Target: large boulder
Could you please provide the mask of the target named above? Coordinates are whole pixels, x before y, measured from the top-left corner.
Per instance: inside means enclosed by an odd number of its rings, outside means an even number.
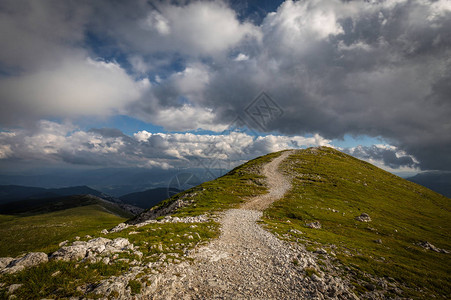
[[[100,254],[101,253],[106,249],[106,244],[108,244],[112,240],[100,237],[99,238],[95,238],[88,241],[87,244],[88,250],[91,252]]]
[[[71,246],[66,246],[61,248],[52,254],[50,258],[54,260],[71,261],[75,261],[81,259],[85,257],[87,253],[87,246],[85,245],[73,245]]]
[[[9,265],[14,259],[15,258],[7,257],[0,257],[0,269],[2,269]]]
[[[110,253],[119,252],[125,249],[130,243],[128,239],[124,238],[117,238],[109,242],[104,246],[106,247],[105,251]]]
[[[11,274],[11,273],[15,273],[24,269],[27,268],[35,266],[39,264],[48,262],[48,255],[42,252],[30,252],[24,256],[16,259],[12,260],[4,270],[3,272]]]
[[[104,245],[111,241],[111,240],[106,238],[100,237],[99,238],[95,238],[88,241],[87,244],[89,248],[101,245]]]

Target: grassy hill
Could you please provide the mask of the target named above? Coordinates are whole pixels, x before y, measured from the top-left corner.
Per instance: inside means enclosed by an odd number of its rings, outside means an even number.
[[[450,237],[450,199],[384,171],[372,165],[327,147],[298,150],[279,167],[292,180],[293,188],[286,196],[264,212],[263,225],[280,237],[306,246],[308,250],[315,251],[321,248],[335,258],[332,262],[339,270],[340,276],[348,278],[354,285],[356,294],[363,294],[370,289],[382,289],[379,285],[380,279],[396,285],[385,287],[388,297],[401,297],[421,299],[434,297],[447,298],[450,293],[451,278],[449,271],[451,254],[439,253],[423,249],[417,242],[427,241],[440,248],[451,250]],[[237,207],[247,198],[267,192],[260,170],[265,163],[281,154],[277,152],[254,159],[213,181],[207,182],[176,195],[143,213],[152,214],[165,211],[173,216],[215,215],[222,210]],[[87,265],[81,275],[72,270],[73,263],[52,262],[0,280],[8,284],[26,283],[19,294],[28,296],[34,291],[38,291],[39,297],[80,296],[80,291],[74,291],[70,282],[87,285],[96,283],[109,274],[119,274],[130,267],[125,263],[105,267]],[[175,246],[182,243],[189,249],[216,236],[218,232],[218,222],[196,223],[195,231],[200,234],[197,239],[187,239],[194,229],[190,224],[157,223],[108,235],[108,238],[123,236],[129,238],[143,253],[142,263],[152,262],[157,257],[183,251]],[[101,236],[100,229],[112,227],[124,219],[110,219],[99,222],[94,216],[90,229],[82,232],[76,228],[65,235],[50,237],[42,246],[45,252],[55,248],[57,243],[74,235],[90,234],[94,237]],[[7,228],[19,220],[10,216],[1,218],[1,228]],[[370,214],[371,222],[360,222],[354,219],[362,213]],[[308,228],[307,224],[316,221],[321,224],[321,229]],[[23,219],[28,227],[38,223],[38,219]],[[62,276],[50,276],[58,269],[69,270]],[[71,211],[67,210],[47,215],[58,224],[56,214]],[[16,236],[4,241],[8,244],[22,237]],[[60,223],[66,222],[70,218],[61,215]],[[23,236],[24,241],[33,238],[31,234]],[[139,221],[139,216],[128,221],[132,223]],[[88,220],[89,212],[80,219]],[[31,282],[25,278],[41,278]],[[80,211],[73,211],[74,215],[79,216]],[[172,209],[174,203],[181,204]],[[95,211],[92,215],[97,216],[99,212]],[[4,252],[12,251],[12,246]]]
[[[337,261],[352,278],[357,290],[365,292],[366,288],[379,288],[376,277],[384,278],[401,283],[402,291],[393,290],[390,296],[397,296],[422,298],[434,295],[446,298],[451,294],[450,254],[438,253],[424,249],[417,244],[421,241],[427,241],[440,248],[451,250],[451,200],[428,189],[384,171],[372,165],[330,148],[323,147],[298,151],[281,164],[281,168],[286,175],[292,178],[293,188],[283,200],[277,202],[265,212],[264,221],[268,228],[291,240],[306,244],[312,250],[323,248],[336,255]],[[359,222],[354,218],[365,212],[372,218],[371,222]],[[316,221],[321,222],[321,229],[306,228],[307,224]]]
[[[93,205],[98,205],[102,207],[107,211],[115,215],[126,218],[130,218],[132,214],[126,211],[119,206],[119,204],[110,202],[92,195],[74,195],[70,196],[36,199],[29,199],[6,203],[7,204],[0,204],[0,214],[11,215],[21,215],[23,216],[40,214],[84,206]]]
[[[21,200],[0,205],[0,256],[15,256],[23,252],[38,251],[49,252],[57,249],[59,242],[79,236],[94,234],[105,228],[110,228],[134,215],[122,209],[116,204],[91,195],[74,195],[74,196]]]
[[[61,188],[45,188],[24,186],[12,185],[0,185],[0,204],[12,203],[17,201],[32,200],[42,199],[59,198],[68,196],[79,195],[92,195],[103,199],[108,201],[115,202],[120,202],[118,199],[110,196],[86,186],[76,186]]]
[[[25,252],[35,251],[50,252],[58,249],[58,243],[65,240],[73,240],[75,236],[81,236],[97,234],[101,230],[105,228],[110,228],[127,219],[113,214],[103,206],[99,204],[92,204],[90,205],[82,206],[43,214],[24,216],[0,215],[0,257],[11,256],[15,256]]]

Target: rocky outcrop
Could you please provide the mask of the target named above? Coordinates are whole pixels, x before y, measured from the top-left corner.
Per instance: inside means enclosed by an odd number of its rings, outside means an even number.
[[[109,256],[115,253],[127,251],[141,257],[142,253],[133,249],[136,248],[125,238],[117,238],[113,240],[100,237],[85,241],[76,241],[71,244],[73,245],[64,246],[54,252],[49,257],[46,253],[40,252],[31,252],[16,258],[6,257],[0,258],[0,273],[12,274],[37,265],[48,262],[50,260],[70,261],[87,260],[91,262],[95,262],[102,261],[108,264],[110,261]],[[63,244],[66,245],[67,241]]]
[[[98,256],[100,255],[105,256],[113,253],[120,252],[127,249],[131,245],[128,239],[122,238],[117,238],[113,240],[108,239],[100,237],[98,238],[92,239],[86,242],[84,241],[78,241],[74,242],[71,246],[65,246],[54,252],[49,258],[54,260],[71,261],[75,261],[86,258],[92,261],[100,261],[103,257]]]
[[[434,252],[447,254],[450,252],[444,249],[441,249],[435,246],[427,241],[422,241],[416,244],[423,248],[427,250],[434,251]]]
[[[197,194],[197,192],[187,193],[183,194],[177,199],[165,205],[157,206],[143,212],[133,219],[127,222],[130,224],[136,224],[141,223],[148,220],[153,220],[161,216],[165,216],[174,213],[177,209],[188,206],[193,203],[193,199]]]
[[[3,269],[10,264],[10,262],[14,260],[14,258],[10,257],[1,257],[0,260],[0,269]]]
[[[74,245],[72,246],[65,246],[61,248],[52,254],[50,258],[53,260],[72,261],[78,260],[84,258],[86,255],[87,251],[87,247],[83,245]]]
[[[23,270],[27,268],[35,266],[44,263],[48,262],[48,255],[42,252],[30,252],[30,253],[18,258],[10,260],[9,264],[4,267],[2,271],[2,273],[12,274]],[[11,258],[2,258],[3,264]]]
[[[180,218],[178,217],[167,216],[164,218],[160,220],[156,220],[152,219],[131,225],[125,223],[121,223],[116,226],[109,231],[105,229],[100,232],[103,234],[114,233],[119,232],[130,227],[136,226],[138,228],[146,225],[153,224],[176,223],[201,223],[208,222],[209,220],[208,216],[202,215],[198,215],[200,216],[193,216]]]

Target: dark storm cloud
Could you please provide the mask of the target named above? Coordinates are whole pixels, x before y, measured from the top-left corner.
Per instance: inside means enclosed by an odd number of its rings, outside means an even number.
[[[242,5],[231,2],[211,1],[129,1],[3,1],[0,5],[0,38],[3,46],[0,50],[0,98],[3,108],[0,114],[2,125],[17,126],[28,120],[44,118],[76,118],[80,116],[125,114],[173,130],[208,129],[221,131],[238,116],[246,116],[244,109],[264,90],[283,110],[283,116],[265,123],[265,131],[297,135],[309,133],[318,133],[329,139],[342,137],[346,134],[380,137],[408,154],[400,157],[389,151],[366,151],[393,167],[417,165],[409,155],[414,155],[422,169],[451,170],[451,59],[451,6],[449,1],[332,1],[313,0],[309,1],[284,1],[276,11],[253,14],[251,7],[275,9],[249,1]],[[117,131],[102,129],[84,134],[100,136],[108,143],[100,147],[90,140],[91,151],[115,151],[122,141],[133,146],[120,148],[123,153],[138,156],[140,151],[165,148],[172,140],[152,135],[146,143],[153,146],[142,150]],[[69,148],[60,154],[69,161],[71,153]],[[74,146],[83,133],[71,137]],[[11,153],[6,144],[0,151]],[[261,130],[260,124],[248,123]]]
[[[401,167],[408,167],[412,168],[417,166],[417,162],[410,156],[396,149],[373,145],[374,146],[361,146],[354,148],[349,149],[345,149],[344,152],[361,159],[368,160],[382,161],[385,165],[393,169],[398,169]]]
[[[260,90],[266,90],[284,110],[284,116],[267,124],[268,129],[290,134],[299,134],[317,132],[328,138],[338,138],[346,134],[378,136],[419,159],[422,169],[451,169],[451,92],[449,88],[451,58],[451,12],[449,2],[444,1],[430,2],[403,1],[368,4],[359,1],[347,2],[322,1],[292,2],[286,1],[275,14],[266,17],[262,25],[263,40],[261,50],[247,61],[224,65],[217,71],[206,89],[208,106],[214,107],[220,120],[228,121],[235,112],[241,112]],[[409,159],[396,159],[386,151],[382,159],[389,165],[413,165]]]

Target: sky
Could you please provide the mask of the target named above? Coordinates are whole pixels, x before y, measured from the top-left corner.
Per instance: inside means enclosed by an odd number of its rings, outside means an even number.
[[[118,167],[169,170],[231,168],[247,160],[273,151],[314,146],[331,146],[397,174],[413,174],[423,171],[451,171],[451,0],[386,0],[348,1],[330,0],[272,1],[117,1],[1,0],[0,5],[0,170],[2,174],[34,171],[50,167],[73,169]]]

